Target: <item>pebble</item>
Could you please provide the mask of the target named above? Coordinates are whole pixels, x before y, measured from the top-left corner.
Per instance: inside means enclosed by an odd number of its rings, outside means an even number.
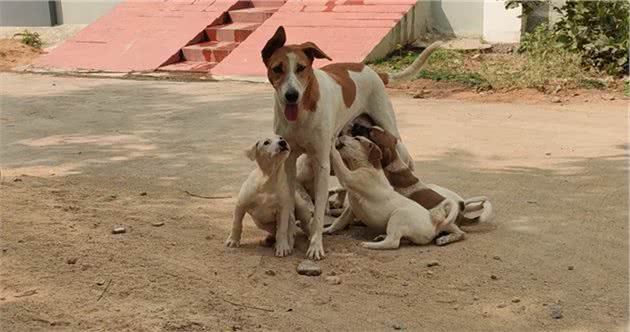
[[[340,277],[336,276],[329,276],[324,279],[330,284],[333,285],[338,285],[342,282]]]
[[[431,261],[426,264],[427,267],[431,267],[438,266],[439,264],[439,262],[435,260],[433,261]]]
[[[416,99],[420,99],[424,98],[424,94],[421,92],[422,93],[417,93],[413,95],[413,98]]]
[[[502,303],[498,305],[497,304],[497,308],[505,308],[507,305],[508,304]]]
[[[569,267],[568,265],[568,270],[574,270],[574,266],[570,265]]]
[[[427,275],[432,276],[433,275],[433,271],[429,270],[425,273],[427,273]]]
[[[498,278],[499,277],[493,274],[489,277],[493,280],[497,280]]]
[[[112,230],[112,234],[121,234],[126,233],[126,229],[123,227],[114,227]]]
[[[500,261],[501,260],[500,256],[495,255],[494,257],[493,255],[493,259],[496,260]]]
[[[20,178],[16,178],[12,181],[16,182],[20,182],[23,180]]]
[[[142,192],[141,191],[140,196],[147,196],[147,192]]]
[[[561,103],[562,99],[561,101],[561,98],[556,96],[557,97],[554,97],[550,100],[554,103]]]
[[[74,257],[72,258],[70,258],[66,260],[67,265],[68,264],[72,264],[70,265],[76,264],[76,263],[78,259],[79,258]]]
[[[266,270],[264,273],[269,276],[274,276],[276,275],[275,271],[271,270]]]
[[[310,260],[304,260],[298,265],[296,270],[299,275],[313,276],[317,276],[321,275],[322,272],[320,266],[314,262]]]
[[[99,280],[95,283],[100,286],[101,286],[105,284],[105,281],[103,280]]]
[[[473,295],[473,299],[474,301],[478,301],[479,299],[479,297],[475,295],[474,297]]]
[[[547,156],[550,156],[551,154],[552,153],[548,152],[544,154]]]
[[[562,311],[562,307],[559,305],[558,304],[550,306],[551,312],[551,317],[554,319],[559,319],[563,317]]]
[[[165,223],[160,221],[158,222],[152,222],[151,225],[155,227],[160,227],[164,225],[165,225]]]
[[[515,296],[512,300],[513,303],[517,303],[521,302],[520,298],[516,297]]]
[[[392,325],[393,329],[396,330],[401,330],[405,329],[404,325],[397,323],[396,323]]]

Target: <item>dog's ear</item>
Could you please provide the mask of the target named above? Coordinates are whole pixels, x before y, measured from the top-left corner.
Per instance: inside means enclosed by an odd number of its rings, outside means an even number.
[[[368,151],[367,153],[368,155],[368,161],[376,168],[381,168],[381,160],[383,156],[381,149],[375,144],[373,142],[365,140],[362,140],[361,143]]]
[[[268,61],[276,50],[284,46],[286,42],[286,34],[285,30],[283,26],[279,26],[277,30],[270,40],[269,39],[261,52],[262,58],[265,65],[268,65]]]
[[[397,138],[392,134],[379,127],[375,126],[370,128],[368,138],[378,144],[379,146],[388,148],[395,147],[397,143]]]
[[[258,142],[256,142],[251,148],[245,151],[245,153],[246,157],[252,161],[255,161],[257,156],[257,150]]]
[[[321,59],[325,58],[331,61],[333,60],[321,50],[315,43],[311,42],[307,42],[305,43],[304,43],[299,46],[305,54],[310,60],[312,62],[313,62],[315,58]]]

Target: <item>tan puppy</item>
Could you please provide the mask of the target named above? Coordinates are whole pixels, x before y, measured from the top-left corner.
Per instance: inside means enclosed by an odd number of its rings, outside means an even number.
[[[290,254],[294,245],[295,223],[295,217],[307,225],[312,216],[312,210],[310,198],[303,190],[296,190],[295,199],[295,213],[289,213],[283,214],[281,207],[289,199],[290,193],[284,168],[285,162],[290,152],[290,146],[282,137],[277,136],[256,142],[246,154],[249,159],[257,162],[258,168],[252,171],[240,190],[234,213],[231,233],[226,241],[227,247],[238,247],[240,243],[244,214],[248,213],[259,228],[269,233],[266,239],[262,241],[263,245],[269,245],[275,242],[275,255],[281,257]]]
[[[405,238],[416,244],[428,244],[442,232],[450,233],[458,230],[452,224],[448,222],[443,218],[436,218],[429,211],[413,201],[396,192],[389,183],[381,167],[380,163],[382,156],[380,149],[371,141],[363,137],[357,137],[341,136],[331,151],[331,160],[332,166],[341,184],[347,189],[348,193],[351,212],[345,212],[333,224],[324,230],[325,233],[332,233],[347,226],[354,218],[348,218],[348,214],[354,214],[367,226],[379,232],[387,234],[381,242],[362,242],[363,246],[370,249],[395,249],[399,247],[401,238]],[[436,238],[436,242],[443,244],[456,241],[458,237],[453,237],[450,234]]]
[[[402,161],[396,149],[398,142],[395,136],[377,126],[368,127],[361,125],[353,125],[352,134],[367,137],[377,145],[383,152],[383,157],[380,164],[384,168],[385,174],[396,191],[413,200],[427,209],[437,213],[439,209],[450,218],[455,217],[456,225],[468,225],[476,223],[490,221],[492,214],[492,206],[485,196],[475,197],[465,200],[457,194],[447,189],[434,184],[424,184],[417,178],[406,162]],[[481,212],[480,216],[473,218],[467,217],[471,212]],[[453,214],[455,209],[459,210],[457,214]]]

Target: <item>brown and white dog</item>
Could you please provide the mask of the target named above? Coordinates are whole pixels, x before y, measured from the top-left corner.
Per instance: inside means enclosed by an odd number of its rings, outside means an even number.
[[[295,45],[286,45],[286,35],[283,27],[279,27],[273,36],[266,44],[261,53],[263,62],[267,68],[268,78],[275,90],[274,111],[274,132],[284,137],[291,145],[293,149],[286,162],[286,169],[290,191],[294,192],[296,183],[296,160],[302,154],[307,154],[311,160],[314,174],[314,198],[315,206],[314,215],[310,225],[310,242],[306,257],[313,259],[321,259],[325,255],[322,239],[323,223],[328,197],[328,179],[330,171],[330,153],[333,141],[344,125],[362,113],[367,114],[377,124],[399,138],[399,134],[393,109],[385,91],[384,82],[390,79],[402,79],[415,75],[429,56],[440,45],[436,43],[425,50],[412,65],[401,73],[380,75],[362,63],[336,63],[317,69],[312,66],[315,59],[331,59],[318,46],[311,42]],[[292,194],[285,204],[282,215],[288,217],[280,222],[288,223],[289,211],[293,211],[295,203]],[[400,155],[409,156],[403,144],[398,144]]]
[[[409,198],[431,211],[440,211],[447,214],[449,219],[455,217],[455,224],[465,226],[489,221],[492,216],[492,206],[489,200],[484,196],[473,197],[465,200],[460,196],[452,191],[434,184],[425,184],[418,179],[406,161],[401,160],[396,149],[397,139],[394,135],[376,126],[366,126],[356,123],[351,130],[353,136],[362,136],[368,138],[380,148],[383,154],[381,164],[390,183],[396,191]],[[478,211],[480,215],[472,218],[468,215]]]
[[[331,152],[331,160],[333,169],[340,182],[348,191],[349,205],[351,213],[357,216],[365,225],[381,234],[387,234],[375,242],[362,242],[363,246],[369,249],[395,249],[399,247],[401,239],[405,238],[415,244],[427,244],[435,240],[437,244],[442,245],[462,239],[456,232],[463,234],[453,223],[454,218],[448,219],[438,211],[430,211],[408,198],[395,191],[389,183],[381,165],[382,152],[378,146],[366,138],[360,137],[340,136]],[[347,226],[353,218],[347,218],[343,216],[336,219],[332,225],[325,230],[328,234]]]

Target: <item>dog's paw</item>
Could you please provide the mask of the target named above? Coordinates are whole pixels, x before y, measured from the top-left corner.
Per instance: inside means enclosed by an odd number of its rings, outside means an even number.
[[[376,236],[373,240],[375,242],[379,242],[385,240],[386,236],[387,235],[380,235]]]
[[[230,237],[225,241],[225,245],[228,247],[233,248],[238,248],[240,245],[240,240],[235,239],[231,237]]]
[[[324,246],[321,243],[317,244],[311,244],[308,249],[306,255],[308,259],[315,260],[320,260],[324,258],[325,257],[325,253],[323,247]]]
[[[278,241],[276,244],[275,251],[275,255],[278,257],[283,257],[287,256],[292,253],[291,252],[292,250],[287,241]]]
[[[372,243],[370,242],[361,242],[360,246],[367,249],[371,249],[372,245]]]
[[[439,246],[443,246],[449,243],[449,239],[448,235],[443,235],[445,236],[438,237],[435,241],[436,245]]]
[[[333,235],[336,231],[337,230],[333,229],[332,225],[329,226],[324,228],[323,230],[323,234],[329,235]]]

